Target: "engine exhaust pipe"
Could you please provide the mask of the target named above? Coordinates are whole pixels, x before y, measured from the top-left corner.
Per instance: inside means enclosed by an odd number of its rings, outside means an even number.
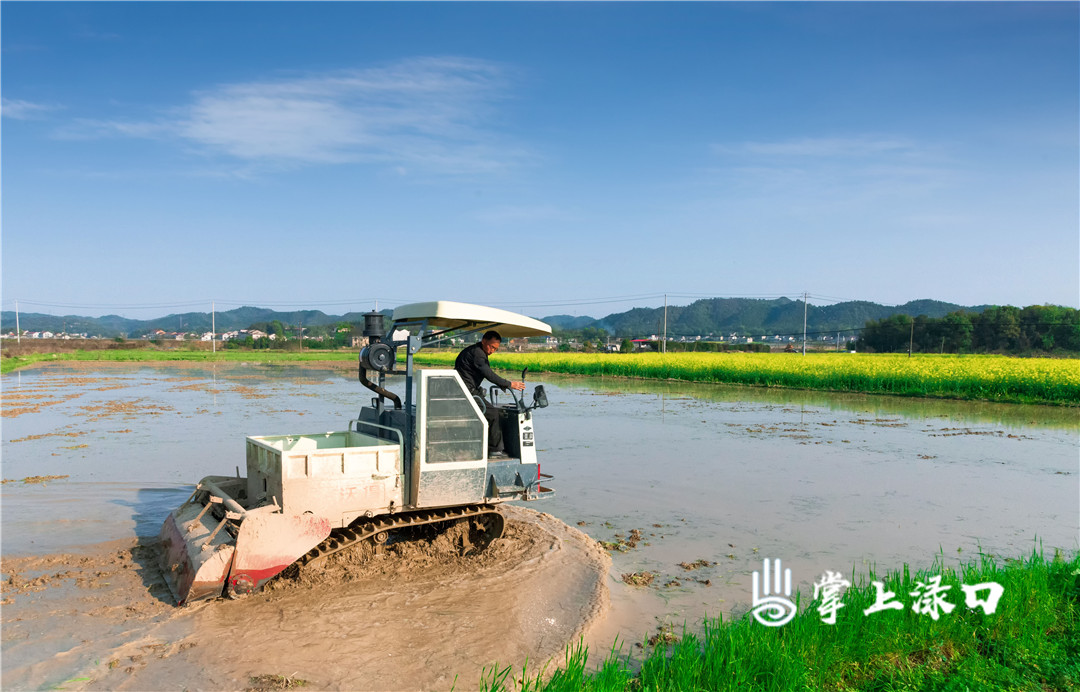
[[[359,369],[359,380],[363,385],[380,396],[389,399],[394,402],[395,409],[401,409],[402,405],[399,397],[395,394],[378,385],[367,378],[366,371],[362,366]]]

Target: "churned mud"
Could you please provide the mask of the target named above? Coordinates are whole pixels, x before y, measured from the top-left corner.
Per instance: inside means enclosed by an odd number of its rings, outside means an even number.
[[[146,555],[165,517],[191,493],[191,484],[206,475],[242,473],[245,436],[342,430],[369,396],[347,369],[247,364],[57,364],[2,376],[3,456],[2,680],[4,689],[259,689],[306,680],[306,689],[475,689],[483,667],[529,664],[532,671],[582,632],[596,662],[617,644],[628,654],[697,627],[705,615],[739,616],[751,601],[751,575],[766,558],[783,559],[804,597],[825,569],[851,573],[958,562],[984,554],[1001,558],[1026,554],[1034,547],[1077,549],[1076,466],[1080,411],[1055,408],[635,381],[544,376],[551,407],[536,412],[538,457],[558,494],[531,505],[555,516],[508,522],[507,536],[475,559],[455,554],[452,534],[430,544],[389,546],[383,555],[344,554],[249,601],[203,603],[177,611]],[[102,540],[136,536],[147,543],[100,547]],[[606,585],[612,606],[598,619],[602,604]]]
[[[292,577],[277,580],[267,592],[236,601],[218,600],[176,608],[156,566],[157,545],[149,539],[133,545],[104,544],[89,552],[4,559],[3,569],[3,689],[126,690],[191,689],[243,690],[277,681],[305,680],[305,689],[375,690],[476,688],[481,670],[494,664],[519,666],[562,654],[566,644],[582,636],[607,609],[608,556],[592,539],[548,515],[518,507],[505,507],[506,532],[479,555],[462,557],[453,532],[390,545],[380,555],[369,549],[342,552]]]

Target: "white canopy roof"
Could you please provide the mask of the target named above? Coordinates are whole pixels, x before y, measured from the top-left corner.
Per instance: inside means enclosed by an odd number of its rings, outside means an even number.
[[[393,315],[393,322],[409,322],[427,320],[429,327],[440,329],[455,329],[467,327],[480,327],[497,330],[503,338],[550,335],[551,327],[545,323],[516,313],[484,306],[448,301],[435,301],[403,305],[395,309]]]

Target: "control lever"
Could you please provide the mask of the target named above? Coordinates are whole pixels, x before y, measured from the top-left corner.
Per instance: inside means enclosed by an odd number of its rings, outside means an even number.
[[[527,413],[528,409],[524,402],[524,393],[519,394],[517,390],[511,388],[511,393],[514,399],[517,409],[519,413]],[[522,370],[521,379],[522,383],[524,383],[528,367],[527,366]]]

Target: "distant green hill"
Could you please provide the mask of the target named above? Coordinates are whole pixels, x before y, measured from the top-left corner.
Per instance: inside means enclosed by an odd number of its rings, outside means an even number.
[[[803,302],[783,298],[770,300],[741,298],[714,298],[698,300],[686,306],[669,306],[667,312],[667,332],[670,337],[741,334],[748,335],[801,334],[803,329]],[[887,306],[865,301],[849,301],[826,306],[809,305],[807,311],[807,331],[812,332],[832,332],[863,327],[868,320],[879,320],[895,314],[914,316],[942,317],[950,312],[961,310],[981,313],[988,305],[968,307],[934,300],[916,300],[900,306]],[[587,327],[601,327],[616,336],[640,337],[659,333],[663,330],[664,308],[635,308],[628,311],[614,314],[589,322],[581,317],[574,318],[573,326],[561,316],[549,317],[543,320],[561,329],[581,329]]]
[[[727,335],[734,332],[746,335],[801,334],[803,326],[803,303],[788,299],[711,298],[699,300],[685,306],[668,306],[668,336]],[[159,329],[168,332],[202,333],[211,330],[211,314],[207,312],[189,312],[145,320],[128,319],[113,314],[96,318],[72,315],[59,316],[36,313],[19,313],[20,328],[27,331],[85,333],[91,336],[136,338]],[[808,332],[825,332],[861,328],[869,320],[880,320],[896,314],[939,318],[955,310],[982,312],[987,306],[968,307],[932,300],[916,300],[900,306],[887,306],[865,301],[853,301],[824,306],[810,305],[807,312]],[[329,315],[318,310],[281,312],[264,308],[246,306],[215,313],[215,326],[218,333],[248,328],[255,324],[279,321],[287,326],[320,326],[346,322],[358,324],[363,322],[362,313],[353,312],[342,315]],[[601,327],[616,336],[642,337],[662,332],[663,308],[636,308],[597,319],[585,316],[558,315],[541,318],[555,329],[578,330],[588,327]],[[0,314],[0,332],[13,332],[15,325],[15,312],[5,311]]]
[[[115,315],[109,315],[96,318],[71,315],[63,316],[20,312],[19,317],[19,327],[25,331],[40,331],[76,333],[85,333],[90,336],[136,338],[159,329],[167,332],[202,333],[211,331],[212,315],[208,312],[193,312],[177,314],[146,320],[129,319]],[[213,316],[214,326],[218,333],[248,328],[254,324],[277,320],[288,326],[317,326],[330,325],[342,322],[359,323],[363,321],[362,313],[349,313],[339,316],[326,314],[317,310],[308,310],[281,312],[269,309],[245,306],[231,310],[218,312]],[[15,312],[5,311],[0,314],[0,332],[6,333],[15,330]]]
[[[585,316],[556,315],[543,318],[542,321],[550,325],[553,329],[576,330],[592,326],[597,322],[596,318]]]

